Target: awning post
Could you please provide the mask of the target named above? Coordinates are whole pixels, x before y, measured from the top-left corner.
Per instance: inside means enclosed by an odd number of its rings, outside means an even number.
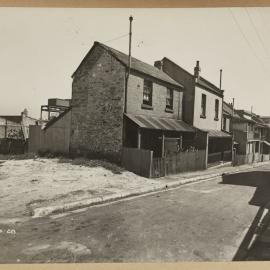
[[[139,149],[141,149],[141,130],[138,126],[137,132],[138,136],[137,147]]]
[[[162,133],[162,157],[164,157],[165,153],[165,136],[163,131]]]

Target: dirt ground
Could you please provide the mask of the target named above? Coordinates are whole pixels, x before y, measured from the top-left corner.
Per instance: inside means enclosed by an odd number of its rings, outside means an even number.
[[[134,174],[109,163],[100,161],[91,161],[91,163],[79,159],[74,161],[55,158],[51,159],[41,158],[33,158],[35,159],[12,160],[0,160],[0,222],[4,223],[30,216],[33,208],[41,207],[50,205],[63,204],[88,198],[121,192],[133,189],[139,188],[143,185],[154,185],[157,181],[140,177]]]

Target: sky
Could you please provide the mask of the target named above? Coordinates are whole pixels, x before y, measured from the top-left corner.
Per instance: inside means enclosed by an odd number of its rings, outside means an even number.
[[[270,115],[270,8],[242,8],[162,9],[99,9],[87,8],[79,9],[57,8],[0,8],[0,115],[11,115],[20,114],[24,108],[28,109],[30,116],[40,117],[40,105],[46,105],[48,98],[71,98],[72,74],[96,40],[128,54],[129,15],[133,16],[132,56],[151,64],[165,56],[192,73],[197,59],[200,61],[201,75],[219,87],[219,70],[223,69],[222,87],[225,91],[224,98],[229,103],[235,98],[235,108],[250,110],[252,106],[254,112],[260,115]]]

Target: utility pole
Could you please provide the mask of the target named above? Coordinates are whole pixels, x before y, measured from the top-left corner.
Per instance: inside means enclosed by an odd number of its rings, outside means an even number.
[[[126,76],[125,89],[125,96],[124,109],[124,113],[128,112],[127,111],[127,98],[128,82],[130,74],[131,64],[131,52],[132,36],[132,24],[133,18],[131,15],[129,18],[130,25],[129,23],[129,49],[128,64],[128,68]]]
[[[130,74],[131,64],[131,52],[132,34],[132,24],[133,18],[131,15],[129,18],[129,50],[128,63],[128,67],[126,71],[125,78],[124,98],[124,108],[123,112],[124,114],[127,113],[127,98],[128,86],[128,82]],[[125,146],[126,144],[126,124],[125,115],[123,115],[123,119],[122,138],[122,145]]]

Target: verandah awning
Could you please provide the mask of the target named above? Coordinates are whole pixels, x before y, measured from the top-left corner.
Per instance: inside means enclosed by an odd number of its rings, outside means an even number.
[[[196,132],[196,129],[193,127],[184,122],[185,121],[169,118],[161,118],[149,116],[141,115],[125,114],[128,118],[140,127],[142,128],[169,131],[191,132]]]
[[[232,137],[231,135],[227,133],[220,130],[203,130],[207,132],[208,132],[208,136],[211,138],[228,138]]]

